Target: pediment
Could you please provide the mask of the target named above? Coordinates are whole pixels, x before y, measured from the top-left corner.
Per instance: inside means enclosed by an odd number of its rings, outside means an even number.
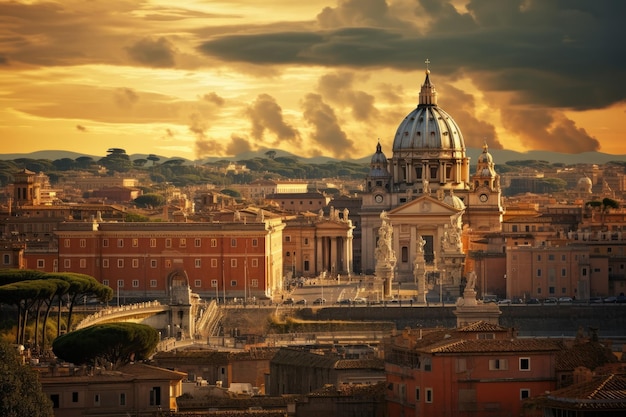
[[[420,216],[430,216],[437,217],[450,216],[458,213],[464,210],[457,209],[429,195],[423,195],[418,198],[393,209],[388,214],[391,220],[398,219],[409,216],[411,217]]]

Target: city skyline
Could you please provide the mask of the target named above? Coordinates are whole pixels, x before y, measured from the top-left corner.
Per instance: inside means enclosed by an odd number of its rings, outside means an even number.
[[[626,32],[619,21],[626,6],[617,0],[607,0],[594,3],[513,1],[492,2],[452,0],[448,2],[363,0],[313,0],[305,3],[281,0],[260,4],[252,0],[222,2],[153,0],[96,2],[68,1],[61,2],[0,2],[0,33],[4,39],[0,51],[0,131],[5,138],[2,153],[29,153],[39,150],[58,149],[103,156],[108,148],[123,148],[129,153],[150,153],[194,159],[268,149],[281,149],[305,157],[321,155],[345,159],[372,155],[378,139],[390,155],[396,127],[415,106],[427,66],[439,95],[439,104],[459,123],[467,147],[478,148],[486,141],[491,149],[534,150],[574,153],[597,151],[612,154],[626,154],[625,127],[620,122],[626,110],[626,85],[620,80],[625,68],[624,55],[612,47]]]

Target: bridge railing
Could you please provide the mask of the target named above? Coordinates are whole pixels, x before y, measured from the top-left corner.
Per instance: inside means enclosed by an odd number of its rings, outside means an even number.
[[[108,320],[115,316],[123,316],[135,312],[139,312],[143,310],[152,310],[156,308],[161,308],[165,307],[160,302],[156,301],[151,301],[106,308],[90,315],[84,318],[76,327],[77,330],[96,324],[101,321]]]

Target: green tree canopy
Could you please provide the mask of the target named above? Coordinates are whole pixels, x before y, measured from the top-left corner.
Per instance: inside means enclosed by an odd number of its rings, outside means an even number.
[[[149,207],[159,207],[165,205],[165,199],[162,195],[158,194],[145,194],[138,197],[133,201],[137,206],[146,208]]]
[[[150,326],[134,323],[119,322],[95,325],[65,334],[55,339],[52,346],[54,354],[63,360],[77,365],[86,364],[95,366],[110,363],[115,367],[126,364],[132,361],[147,359],[154,351],[158,343],[158,332]]]
[[[53,417],[54,415],[51,401],[43,392],[36,373],[27,365],[20,364],[20,359],[16,348],[0,340],[0,364],[2,364],[2,371],[0,374],[0,415],[10,417]]]

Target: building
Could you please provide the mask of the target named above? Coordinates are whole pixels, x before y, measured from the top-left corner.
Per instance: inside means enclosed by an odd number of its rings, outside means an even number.
[[[115,417],[125,415],[156,415],[161,412],[177,411],[176,397],[182,395],[182,381],[186,378],[186,374],[139,363],[131,363],[113,371],[98,369],[89,374],[85,368],[65,368],[57,366],[46,368],[36,368],[41,374],[40,379],[43,391],[52,400],[55,417],[81,417],[92,415]]]
[[[193,223],[189,222],[112,223],[106,222],[60,223],[55,233],[59,243],[57,268],[59,272],[77,272],[92,276],[103,284],[112,287],[118,297],[136,299],[151,299],[169,300],[172,295],[172,286],[186,286],[203,298],[270,298],[283,288],[282,273],[282,234],[284,226],[280,218],[266,216],[260,211],[256,213],[246,212],[235,213],[231,221]],[[36,269],[48,270],[46,265],[35,258]]]
[[[326,196],[319,192],[305,192],[301,193],[278,193],[266,195],[265,199],[276,204],[280,209],[291,213],[310,212],[316,213],[326,207],[330,201],[330,197]]]
[[[393,246],[397,259],[395,278],[398,282],[415,280],[417,241],[425,241],[423,248],[426,267],[421,266],[447,296],[459,296],[465,278],[463,242],[471,231],[474,235],[499,231],[502,214],[500,179],[494,168],[494,162],[486,144],[478,160],[476,173],[470,174],[470,164],[461,130],[452,117],[437,105],[437,94],[427,69],[425,80],[421,87],[418,104],[399,125],[394,138],[391,157],[387,158],[378,142],[367,177],[361,210],[361,251],[362,269],[366,272],[374,272],[376,259],[374,253],[377,246],[378,230],[381,225],[381,212],[386,211],[393,228]]]

